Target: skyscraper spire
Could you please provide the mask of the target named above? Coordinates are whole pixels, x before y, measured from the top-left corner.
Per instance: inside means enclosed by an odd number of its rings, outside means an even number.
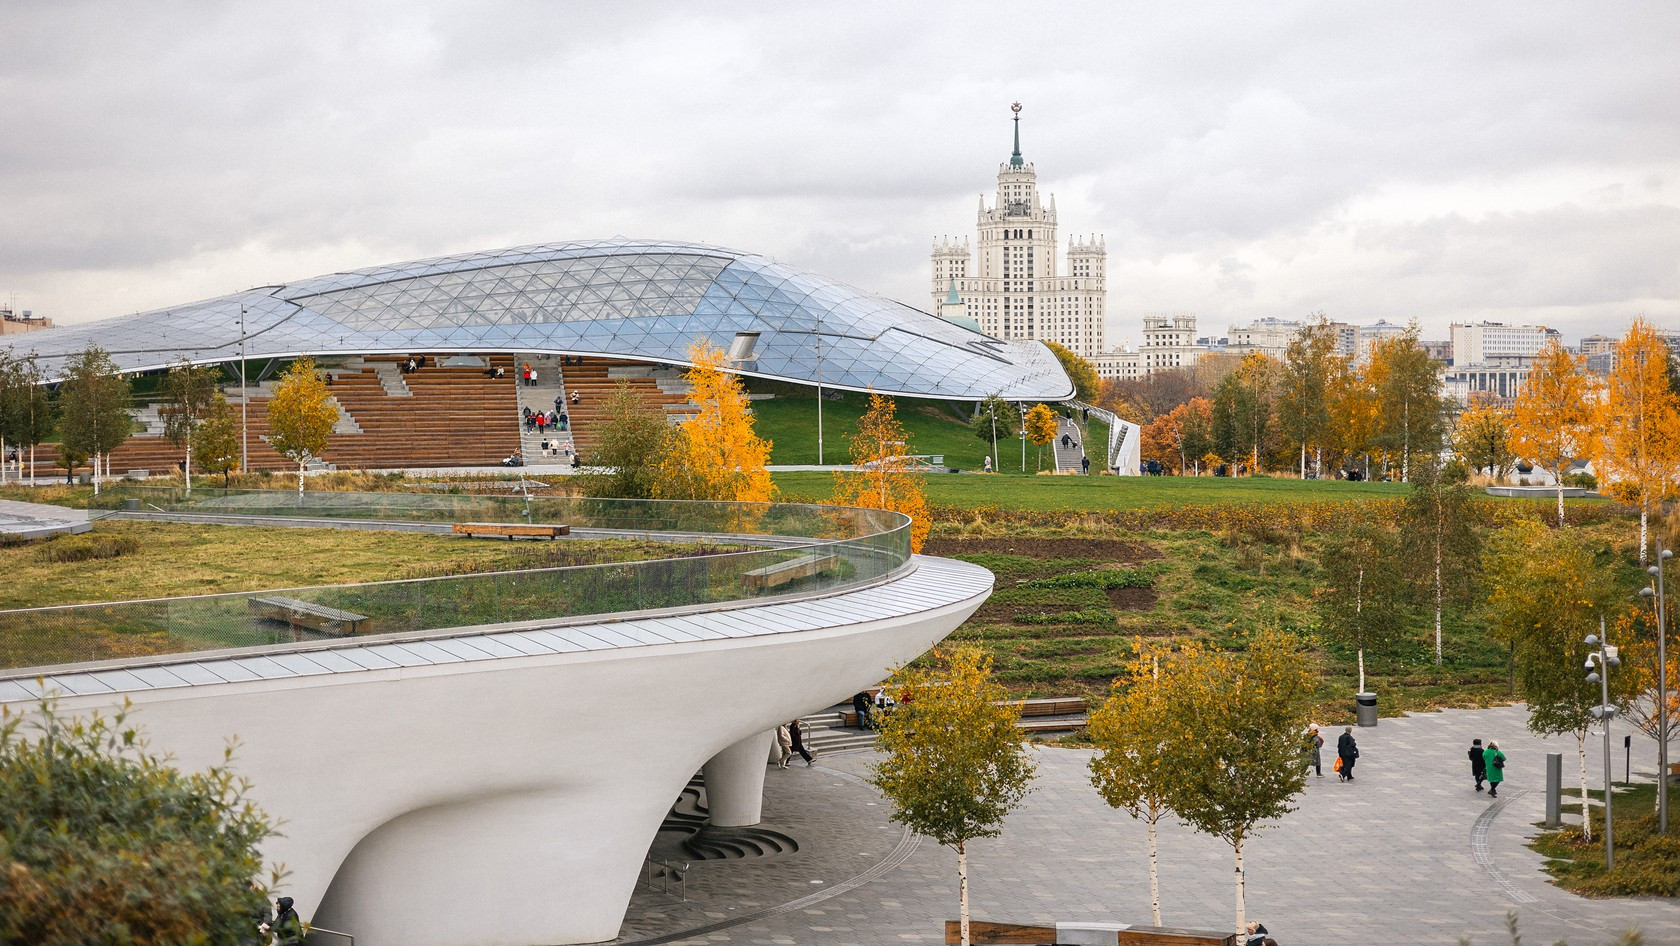
[[[1022,167],[1024,163],[1020,147],[1019,130],[1020,113],[1023,105],[1018,101],[1014,101],[1011,107],[1013,113],[1014,131],[1014,147],[1010,162],[1011,167]]]

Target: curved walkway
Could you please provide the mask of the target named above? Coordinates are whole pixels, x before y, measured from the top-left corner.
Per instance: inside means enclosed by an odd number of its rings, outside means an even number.
[[[65,507],[22,502],[10,500],[0,500],[0,537],[28,539],[38,539],[57,534],[74,534],[90,531],[91,525],[88,514],[85,510],[70,509]]]
[[[1249,912],[1288,946],[1344,946],[1351,942],[1398,941],[1449,946],[1468,936],[1474,946],[1508,946],[1504,914],[1516,911],[1525,941],[1600,946],[1635,925],[1650,943],[1680,943],[1680,902],[1654,899],[1587,900],[1553,887],[1540,872],[1541,858],[1524,845],[1544,815],[1544,752],[1574,753],[1574,740],[1544,742],[1523,731],[1524,709],[1516,706],[1385,719],[1376,729],[1355,730],[1362,749],[1358,782],[1310,779],[1297,810],[1245,848]],[[621,942],[654,938],[670,944],[817,943],[834,946],[943,942],[942,922],[956,917],[955,855],[925,842],[893,870],[874,871],[902,834],[883,800],[853,779],[878,757],[867,750],[817,758],[817,768],[770,769],[766,784],[766,824],[799,837],[802,850],[755,865],[701,864],[692,869],[686,905],[656,892],[638,891]],[[1089,787],[1086,750],[1042,748],[1038,788],[1010,819],[1001,838],[972,845],[971,878],[974,917],[1025,923],[1084,921],[1146,923],[1149,915],[1143,827],[1106,807]],[[1166,925],[1224,929],[1234,919],[1230,849],[1177,825],[1163,825],[1161,843],[1163,918]],[[1464,752],[1472,737],[1498,738],[1511,757],[1506,792],[1495,802],[1473,791]],[[832,887],[867,875],[871,880],[820,902],[803,901],[814,879]],[[1653,771],[1654,743],[1636,744],[1633,771]]]

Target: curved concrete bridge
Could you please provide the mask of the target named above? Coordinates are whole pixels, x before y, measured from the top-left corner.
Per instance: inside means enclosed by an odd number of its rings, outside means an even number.
[[[184,768],[216,764],[230,735],[242,743],[234,767],[253,782],[253,799],[283,823],[264,855],[291,870],[283,889],[321,926],[350,932],[370,946],[518,946],[599,942],[616,936],[646,852],[666,811],[696,770],[705,767],[714,823],[739,826],[757,822],[770,729],[815,707],[839,702],[945,637],[983,602],[993,586],[991,573],[966,563],[916,556],[879,582],[823,594],[704,610],[504,625],[325,644],[305,644],[59,669],[40,679],[0,676],[0,702],[26,705],[45,689],[62,693],[61,710],[82,713],[132,700],[153,747],[173,753]]]

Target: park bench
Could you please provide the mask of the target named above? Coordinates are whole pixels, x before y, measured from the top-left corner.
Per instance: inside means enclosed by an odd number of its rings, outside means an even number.
[[[328,634],[342,636],[363,633],[369,620],[367,616],[293,598],[278,596],[248,598],[248,606],[251,613],[260,618],[285,623],[295,628],[302,627]]]
[[[1100,946],[1226,946],[1237,946],[1237,934],[1205,930],[1108,924],[1059,924],[1055,926],[1035,926],[970,920],[970,939],[975,946]],[[955,944],[961,941],[959,921],[947,921],[945,925],[945,944]]]
[[[811,553],[771,565],[745,572],[742,579],[748,589],[761,589],[777,587],[799,579],[815,576],[831,570],[839,564],[839,556],[832,553]]]
[[[453,533],[464,534],[470,537],[482,536],[503,536],[511,540],[520,537],[543,538],[553,539],[569,534],[570,526],[563,524],[489,523],[454,523],[451,528]]]

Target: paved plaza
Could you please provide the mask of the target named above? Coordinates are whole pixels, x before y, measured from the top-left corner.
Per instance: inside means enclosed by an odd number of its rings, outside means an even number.
[[[1341,946],[1361,942],[1509,944],[1504,928],[1506,911],[1518,913],[1525,943],[1607,944],[1631,925],[1644,932],[1648,944],[1680,943],[1680,901],[1647,899],[1587,900],[1554,888],[1540,871],[1541,858],[1523,845],[1544,815],[1544,752],[1564,751],[1566,787],[1575,770],[1573,739],[1542,741],[1525,732],[1521,706],[1384,719],[1376,729],[1355,730],[1362,752],[1355,782],[1310,778],[1298,810],[1245,845],[1249,917],[1263,921],[1283,946]],[[767,773],[764,824],[798,838],[801,850],[756,862],[699,862],[689,870],[685,901],[658,889],[639,888],[619,942],[690,944],[819,944],[837,946],[943,942],[942,922],[958,915],[954,854],[889,822],[888,804],[859,778],[877,756],[857,750]],[[1145,833],[1142,825],[1106,807],[1087,784],[1087,750],[1041,749],[1038,788],[1008,822],[1003,837],[971,845],[971,891],[975,918],[1020,923],[1093,921],[1149,923]],[[1171,822],[1160,833],[1164,924],[1225,930],[1233,920],[1232,863],[1228,847]],[[1497,738],[1510,757],[1507,781],[1498,802],[1472,791],[1465,751],[1473,737]],[[1655,743],[1636,736],[1633,771],[1654,772]],[[1589,755],[1596,785],[1599,757],[1596,740]],[[1614,732],[1619,772],[1621,728]],[[1339,730],[1325,732],[1331,747]]]

